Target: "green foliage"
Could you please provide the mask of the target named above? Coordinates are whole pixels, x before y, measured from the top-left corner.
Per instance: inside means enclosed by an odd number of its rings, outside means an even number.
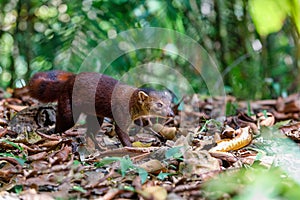
[[[254,115],[253,111],[252,113],[251,105],[250,101],[247,101],[247,115],[250,116]]]
[[[79,186],[74,185],[72,189],[75,191],[78,191],[82,193],[87,193],[87,191],[83,188]]]
[[[289,0],[270,0],[266,1],[254,0],[250,0],[249,3],[251,9],[250,10],[253,20],[257,28],[258,32],[262,35],[267,35],[271,33],[279,31],[282,27],[285,19],[290,9],[290,5],[288,4]]]
[[[182,146],[177,146],[172,148],[171,148],[166,151],[165,154],[165,158],[168,159],[172,158],[177,159],[182,159],[183,155],[182,151],[184,147]]]
[[[296,0],[270,0],[266,1],[256,0],[249,0],[250,11],[251,15],[259,33],[264,36],[274,32],[278,32],[282,27],[287,16],[291,16],[292,19],[300,35],[300,2]]]
[[[237,112],[237,110],[238,106],[236,102],[227,102],[226,105],[226,116],[231,116],[236,114]]]
[[[203,125],[199,131],[201,133],[205,131],[206,128],[207,130],[207,126],[210,124],[220,128],[222,127],[222,123],[221,122],[214,119],[208,119],[210,120],[206,120],[204,125]]]
[[[49,0],[39,1],[35,0],[11,1],[5,0],[0,2],[0,87],[22,87],[34,72],[52,69],[59,69],[77,72],[83,61],[98,44],[126,30],[147,27],[161,27],[175,30],[190,37],[199,43],[215,61],[223,76],[227,91],[242,99],[269,98],[295,91],[300,82],[297,78],[300,54],[299,33],[300,10],[299,1],[295,0],[273,0],[263,1],[255,0],[217,1],[209,0],[205,1],[171,0],[163,1],[155,0],[133,1],[124,0],[104,1],[100,0],[86,1],[57,1]],[[189,82],[195,92],[208,93],[205,83],[201,78],[201,72],[197,72],[190,64],[179,56],[166,54],[162,50],[142,49],[121,56],[112,63],[104,63],[110,66],[104,73],[118,77],[136,66],[151,62],[156,62],[173,68],[183,75]],[[96,70],[97,63],[93,63],[91,68]],[[204,65],[202,71],[206,70]]]
[[[171,173],[166,173],[160,172],[157,177],[159,180],[163,180],[167,178],[167,177],[171,175]]]
[[[21,185],[15,185],[13,189],[15,190],[13,191],[17,194],[20,194],[23,190],[23,186]]]
[[[136,192],[135,188],[133,186],[125,185],[121,188],[124,190],[131,191],[132,192]]]
[[[128,171],[128,170],[132,170],[136,171],[139,175],[141,179],[141,182],[144,183],[146,182],[148,175],[148,173],[142,168],[138,167],[132,163],[131,159],[128,157],[120,158],[122,157],[108,157],[103,159],[99,162],[95,163],[95,166],[98,167],[102,167],[106,165],[108,165],[114,162],[119,162],[120,164],[120,171],[122,176],[124,177]]]
[[[24,151],[24,148],[15,143],[10,141],[6,139],[2,139],[1,142],[4,142],[16,148],[21,151]]]
[[[300,195],[300,185],[293,180],[289,178],[287,178],[283,171],[278,168],[272,168],[268,170],[258,166],[254,166],[253,168],[248,170],[244,169],[239,171],[235,173],[230,172],[222,174],[217,178],[206,183],[204,187],[208,194],[208,198],[213,199],[218,199],[225,195],[233,197],[238,200],[241,199],[245,200],[256,199],[297,199]]]
[[[18,156],[13,155],[15,154],[9,153],[0,153],[0,156],[6,157],[10,157],[16,160],[19,164],[23,166],[24,164],[25,166],[26,159],[22,158]]]
[[[24,165],[25,165],[26,160],[26,156],[24,152],[24,148],[13,142],[9,141],[5,139],[2,139],[1,142],[4,142],[19,150],[21,153],[22,151],[22,157],[15,155],[14,154],[9,152],[1,153],[0,152],[0,156],[6,157],[10,157],[16,160],[19,164],[23,166]]]

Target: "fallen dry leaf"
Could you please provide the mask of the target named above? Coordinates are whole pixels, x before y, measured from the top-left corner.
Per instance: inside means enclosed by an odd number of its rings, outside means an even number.
[[[283,133],[287,136],[293,139],[293,140],[300,141],[300,122],[295,122],[297,123],[293,123],[288,125],[282,126],[279,128],[282,132]]]
[[[184,162],[185,164],[184,169],[184,173],[190,174],[194,174],[199,175],[212,171],[219,170],[220,168],[220,164],[218,160],[210,155],[206,150],[199,151],[197,150],[187,150],[184,154]]]
[[[154,131],[158,132],[159,133],[165,138],[168,140],[171,140],[175,138],[177,130],[176,127],[168,127],[164,126],[161,124],[154,124],[152,127]]]
[[[217,146],[212,148],[209,152],[226,152],[230,151],[237,150],[246,146],[252,141],[252,135],[251,130],[249,126],[248,126],[244,128],[237,129],[235,135],[238,135],[231,140],[222,140],[217,142]]]
[[[149,173],[152,173],[157,175],[158,174],[161,172],[167,172],[167,171],[166,167],[158,160],[155,159],[151,160],[150,160],[140,165],[139,166],[144,169]]]
[[[258,121],[259,125],[262,126],[273,126],[275,122],[275,118],[273,114],[269,112],[265,113],[259,112],[261,113],[257,113]]]
[[[158,200],[166,200],[167,198],[167,192],[165,188],[158,186],[149,186],[151,187],[147,187],[143,189],[143,192],[147,194],[143,194],[149,199]]]
[[[36,190],[34,189],[28,189],[30,190],[23,191],[20,195],[20,197],[24,200],[41,200],[39,199],[48,200],[54,200],[54,197],[50,196],[52,195],[44,194],[38,194]]]

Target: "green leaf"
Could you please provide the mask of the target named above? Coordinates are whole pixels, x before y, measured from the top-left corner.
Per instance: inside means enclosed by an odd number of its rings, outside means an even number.
[[[209,119],[211,120],[206,120],[205,124],[203,125],[199,132],[201,133],[202,132],[207,128],[207,125],[211,123],[218,127],[222,127],[222,124],[218,121],[214,119]]]
[[[23,159],[18,157],[15,157],[15,161],[16,159],[18,163],[23,166],[25,163],[27,161]]]
[[[250,101],[247,101],[247,115],[250,116],[252,115],[251,106],[251,105]]]
[[[271,33],[279,31],[282,27],[285,20],[290,11],[290,1],[288,0],[250,0],[249,2],[250,12],[251,16],[259,34],[265,36]]]
[[[119,161],[123,158],[115,157],[106,157],[108,158],[103,158],[101,161],[97,162],[94,164],[96,168],[97,167],[102,167],[106,165],[108,165],[114,162]]]
[[[226,116],[228,116],[235,115],[237,110],[238,105],[236,105],[238,104],[234,102],[230,102],[230,101],[226,103]]]
[[[21,151],[25,150],[24,149],[24,148],[15,143],[5,139],[3,140],[1,140],[1,141],[6,143],[16,148]]]
[[[127,185],[126,185],[121,189],[133,192],[135,192],[135,188],[131,186]]]
[[[263,110],[262,112],[265,118],[268,118],[267,114],[267,110]]]
[[[160,172],[158,176],[157,177],[158,179],[163,180],[166,178],[170,175],[172,175],[170,173],[166,173]]]
[[[134,166],[132,162],[129,157],[125,157],[127,158],[122,158],[120,161],[121,175],[124,177],[126,173],[127,170],[131,168],[134,168]]]
[[[291,12],[294,23],[295,24],[299,35],[300,35],[300,4],[299,0],[292,0]]]
[[[20,194],[23,190],[23,186],[21,185],[15,185],[14,190],[16,194]]]
[[[25,164],[26,160],[17,156],[13,155],[15,154],[7,153],[0,153],[0,156],[6,157],[10,157],[15,159],[19,164],[23,166]]]
[[[255,158],[255,161],[258,161],[262,158],[263,154],[264,153],[258,152]]]
[[[83,188],[80,186],[75,186],[77,185],[73,186],[73,188],[72,189],[76,191],[83,192],[81,193],[86,193],[87,191]]]
[[[182,146],[176,146],[178,147],[174,147],[170,149],[169,149],[165,152],[165,156],[167,159],[172,158],[181,158],[182,156],[181,148],[182,150],[183,146]]]
[[[146,170],[142,168],[139,167],[138,169],[137,167],[139,175],[141,179],[141,183],[144,184],[146,181],[148,177],[148,174]]]
[[[74,160],[73,163],[74,166],[78,166],[82,163],[80,161],[76,160]]]

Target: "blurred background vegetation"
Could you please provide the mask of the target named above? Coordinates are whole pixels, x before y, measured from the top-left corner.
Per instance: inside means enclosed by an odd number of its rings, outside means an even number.
[[[102,41],[117,33],[130,29],[144,27],[161,27],[175,30],[188,36],[199,42],[214,60],[222,73],[227,92],[243,99],[253,99],[270,98],[295,92],[299,87],[300,79],[298,75],[300,67],[300,43],[299,39],[300,27],[300,0],[270,0],[266,1],[254,0],[235,0],[231,1],[215,0],[146,0],[142,1],[124,0],[85,0],[81,1],[61,0],[0,0],[0,86],[4,88],[11,87],[22,87],[32,74],[38,71],[54,69],[61,69],[76,72],[89,52]],[[158,50],[141,50],[121,57],[112,64],[112,68],[121,73],[125,72],[136,65],[147,62],[160,62],[169,66],[178,66],[186,76],[191,77],[190,81],[196,92],[204,92],[197,82],[198,78],[188,64],[178,57],[167,56]]]

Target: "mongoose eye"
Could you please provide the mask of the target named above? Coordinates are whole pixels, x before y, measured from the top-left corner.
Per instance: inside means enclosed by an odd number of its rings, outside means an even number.
[[[158,108],[159,108],[163,107],[163,104],[162,103],[158,103],[156,104]]]

